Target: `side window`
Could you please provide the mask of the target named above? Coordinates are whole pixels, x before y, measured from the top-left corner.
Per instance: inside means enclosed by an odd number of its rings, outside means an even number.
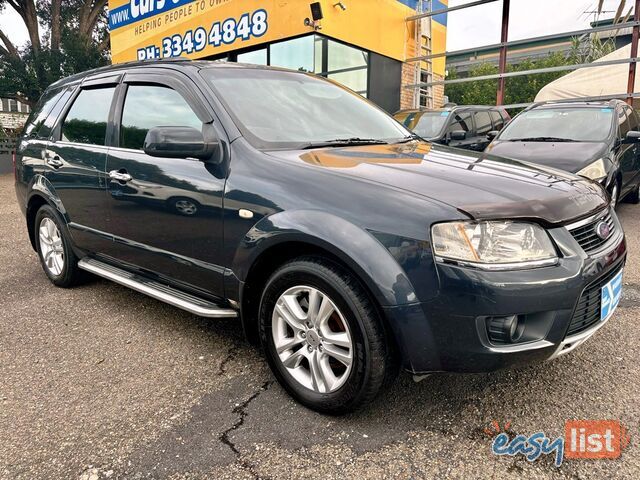
[[[63,94],[63,90],[58,89],[45,92],[38,102],[26,123],[23,134],[29,137],[36,137],[43,138],[38,132],[49,114]]]
[[[115,87],[87,89],[81,91],[68,112],[62,126],[62,141],[98,145],[105,145],[105,140],[108,118]]]
[[[74,89],[72,88],[68,88],[64,90],[50,113],[43,122],[37,133],[37,138],[45,139],[49,137],[55,125],[57,119],[60,115],[73,93]]]
[[[202,130],[202,123],[181,95],[171,88],[155,85],[130,85],[127,90],[122,116],[120,132],[120,147],[132,149],[142,149],[147,132],[150,128],[160,126],[186,126]]]
[[[490,113],[491,118],[493,121],[493,129],[498,131],[502,129],[504,126],[504,121],[502,117],[498,111],[493,109]]]
[[[491,119],[490,115],[488,111],[479,111],[474,114],[475,118],[476,128],[476,135],[480,136],[485,135],[492,129]]]
[[[467,112],[463,112],[459,113],[455,113],[453,119],[450,124],[447,128],[446,133],[448,134],[454,131],[461,131],[470,132],[472,129],[472,123],[471,114]]]
[[[626,108],[622,108],[618,111],[618,115],[619,135],[620,139],[624,139],[629,131],[629,125],[628,112]]]

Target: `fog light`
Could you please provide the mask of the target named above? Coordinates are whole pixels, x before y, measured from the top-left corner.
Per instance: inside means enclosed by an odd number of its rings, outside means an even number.
[[[517,315],[510,315],[512,316],[494,317],[489,317],[487,320],[488,335],[491,342],[495,344],[503,344],[514,343],[518,341],[522,335],[524,328],[524,322],[520,320]]]

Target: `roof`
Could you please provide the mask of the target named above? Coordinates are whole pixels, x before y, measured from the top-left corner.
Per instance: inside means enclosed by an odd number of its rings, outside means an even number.
[[[441,108],[424,108],[404,109],[397,112],[397,114],[404,113],[429,112],[451,112],[461,110],[499,110],[503,108],[501,106],[481,105],[453,105],[451,106],[445,106]]]
[[[79,82],[88,77],[98,74],[107,74],[110,72],[117,72],[125,70],[163,67],[178,68],[191,68],[198,70],[218,67],[247,68],[289,71],[294,72],[298,71],[274,67],[223,61],[217,60],[191,60],[187,58],[179,57],[159,60],[150,60],[126,62],[101,67],[72,75],[61,79],[53,83],[51,86],[61,86],[76,82]]]

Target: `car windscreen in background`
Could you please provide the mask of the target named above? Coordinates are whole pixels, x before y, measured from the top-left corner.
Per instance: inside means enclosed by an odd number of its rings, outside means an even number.
[[[505,128],[498,139],[504,141],[513,141],[527,138],[551,137],[584,142],[594,141],[599,142],[606,140],[610,134],[613,122],[612,123],[613,108],[602,108],[559,107],[536,109],[523,112],[513,119]]]

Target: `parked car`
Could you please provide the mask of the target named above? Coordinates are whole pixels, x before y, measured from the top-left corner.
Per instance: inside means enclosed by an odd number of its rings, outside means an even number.
[[[457,106],[453,105],[438,109],[426,109],[404,110],[398,112],[393,116],[411,131],[428,141],[463,149],[478,151],[483,151],[489,144],[493,137],[487,136],[491,133],[499,132],[510,118],[509,114],[503,108],[486,106]]]
[[[421,141],[375,105],[349,90],[314,75],[280,69],[198,61],[173,61],[116,65],[73,76],[53,84],[39,102],[17,147],[16,190],[30,239],[48,278],[59,287],[71,287],[88,271],[205,318],[237,317],[250,341],[261,343],[274,374],[291,396],[317,411],[341,413],[365,404],[395,377],[399,365],[416,376],[436,372],[478,372],[547,359],[570,352],[606,324],[619,300],[626,247],[623,231],[602,187],[581,177],[498,157],[463,151]],[[172,196],[196,199],[205,207],[195,215],[182,215],[139,201],[123,202],[116,193],[127,185],[135,192],[168,188]]]
[[[610,194],[613,207],[622,200],[638,204],[640,200],[640,151],[638,145],[640,134],[638,113],[624,102],[619,100],[601,102],[542,103],[533,105],[516,116],[503,131],[498,134],[487,149],[490,153],[558,168],[589,178],[603,185]]]

